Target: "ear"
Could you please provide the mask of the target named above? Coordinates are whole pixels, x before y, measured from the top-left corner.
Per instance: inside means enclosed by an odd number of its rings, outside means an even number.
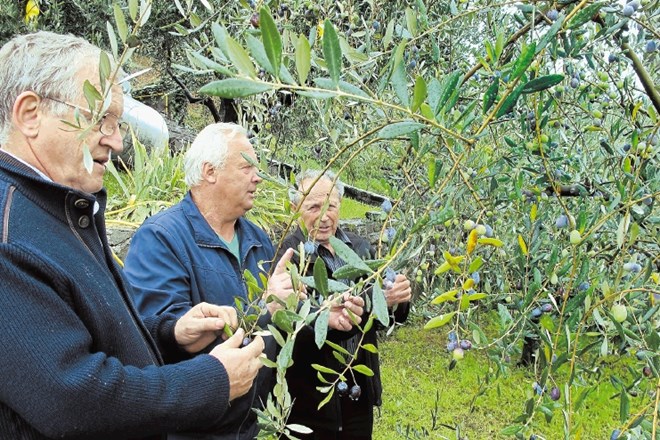
[[[40,108],[41,98],[35,93],[31,91],[27,91],[20,94],[15,101],[12,110],[12,123],[16,130],[20,132],[26,137],[33,138],[38,135],[43,116],[43,113]]]
[[[207,182],[210,183],[216,183],[217,181],[217,176],[215,167],[214,167],[210,164],[208,162],[204,162],[202,166],[202,179]]]

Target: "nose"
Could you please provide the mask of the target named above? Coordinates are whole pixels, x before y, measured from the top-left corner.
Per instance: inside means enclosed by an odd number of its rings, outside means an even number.
[[[100,144],[107,147],[116,154],[118,154],[122,152],[124,148],[123,145],[123,138],[121,133],[118,128],[113,131],[112,135],[104,135],[101,137]]]
[[[261,183],[263,180],[263,179],[259,174],[259,172],[255,169],[253,178],[253,182],[254,182],[257,184]]]

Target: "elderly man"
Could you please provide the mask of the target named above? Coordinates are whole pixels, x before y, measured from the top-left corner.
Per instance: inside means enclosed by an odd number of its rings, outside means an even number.
[[[320,364],[341,371],[342,367],[334,357],[331,348],[324,346],[319,350],[315,344],[313,330],[300,334],[294,347],[293,366],[287,370],[287,381],[291,395],[295,399],[289,422],[302,424],[313,429],[314,433],[300,438],[323,440],[354,440],[371,439],[373,427],[373,407],[381,404],[381,389],[378,355],[360,349],[355,363],[367,365],[374,373],[373,378],[356,373],[349,383],[344,383],[335,391],[331,400],[318,411],[318,405],[327,396],[316,390],[318,384],[317,373],[312,364]],[[291,201],[294,209],[300,214],[306,233],[299,227],[281,243],[281,249],[296,248],[302,243],[313,242],[314,248],[308,268],[308,275],[312,275],[314,264],[319,257],[323,260],[329,274],[345,264],[335,253],[330,242],[330,237],[337,237],[364,259],[374,257],[370,244],[362,238],[339,228],[339,210],[344,188],[342,184],[332,172],[321,173],[313,170],[308,170],[296,179],[297,191],[291,191]],[[385,291],[386,299],[396,322],[402,322],[407,318],[411,293],[410,283],[404,275],[398,274]],[[353,353],[357,350],[359,335],[354,335],[348,338],[340,336],[339,344]],[[377,345],[376,328],[372,326],[361,343]],[[291,262],[298,263],[295,256]]]
[[[108,83],[111,104],[106,108],[89,106],[82,91],[86,81],[100,89],[100,49],[77,37],[43,32],[14,37],[0,49],[0,214],[2,227],[0,245],[0,370],[3,376],[0,386],[0,439],[84,438],[89,439],[163,438],[167,432],[216,429],[231,401],[248,392],[260,368],[263,343],[258,337],[246,348],[241,348],[242,330],[204,355],[173,363],[205,348],[225,326],[237,328],[237,315],[234,309],[202,303],[181,316],[167,313],[143,322],[132,304],[129,286],[113,259],[105,234],[103,176],[110,154],[122,151],[122,91],[118,85]]]
[[[261,304],[272,295],[282,299],[295,294],[290,276],[286,271],[286,264],[293,254],[293,249],[285,250],[269,278],[268,273],[275,254],[271,241],[264,231],[243,217],[245,213],[252,208],[257,186],[262,180],[255,165],[256,155],[243,128],[235,124],[221,123],[208,126],[199,133],[184,157],[185,178],[190,190],[180,203],[148,219],[134,235],[125,262],[125,273],[134,288],[134,298],[140,312],[145,318],[166,313],[181,315],[200,302],[227,305],[241,304],[241,310],[255,301],[249,298],[243,271],[248,270],[259,283],[261,276],[267,277]],[[271,372],[263,369],[251,392],[233,404],[222,430],[226,435],[216,434],[214,438],[254,439],[258,430],[256,414],[251,407],[261,407],[273,385]],[[270,316],[279,306],[275,300],[267,303],[267,313],[261,316],[259,325],[264,328]],[[266,338],[266,351],[269,358],[275,359],[276,343],[272,338]],[[362,302],[349,302],[345,305],[358,315],[362,314]],[[348,314],[345,308],[335,314],[335,321],[342,316],[348,321]]]

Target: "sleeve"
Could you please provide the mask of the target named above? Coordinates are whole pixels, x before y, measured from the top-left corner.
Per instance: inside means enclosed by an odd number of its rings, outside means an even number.
[[[132,287],[133,298],[136,306],[143,319],[166,312],[181,316],[192,307],[191,288],[191,279],[183,252],[178,250],[183,248],[180,240],[160,225],[152,223],[142,225],[134,235],[131,241],[124,265],[124,273]]]
[[[11,245],[0,245],[0,332],[4,335],[0,339],[0,370],[4,374],[0,386],[0,407],[7,408],[47,438],[87,438],[104,439],[138,437],[159,433],[206,428],[212,428],[219,423],[228,406],[229,382],[225,369],[217,359],[205,354],[183,363],[165,366],[149,365],[141,367],[128,365],[103,351],[103,342],[94,337],[89,324],[82,320],[72,292],[76,287],[68,276],[53,269],[52,265],[27,251]],[[121,334],[122,352],[129,359],[138,351],[140,340]],[[136,358],[135,365],[145,364],[143,356]],[[122,319],[122,315],[108,319]]]

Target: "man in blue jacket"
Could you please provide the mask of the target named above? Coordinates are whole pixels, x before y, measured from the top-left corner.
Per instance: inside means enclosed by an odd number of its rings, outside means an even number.
[[[232,308],[202,303],[180,315],[165,313],[142,322],[131,300],[130,289],[113,259],[105,234],[103,175],[111,154],[122,151],[122,89],[107,78],[109,106],[88,103],[82,90],[86,81],[100,90],[100,49],[79,38],[43,32],[15,37],[0,48],[0,275],[0,372],[0,439],[157,439],[176,431],[213,431],[222,425],[229,403],[248,392],[262,364],[259,358],[265,346],[260,338],[240,349],[243,332],[239,330],[231,338],[205,353],[192,357],[215,341],[226,325],[237,328],[237,314]]]
[[[142,316],[146,319],[170,313],[180,316],[200,302],[224,305],[238,305],[242,312],[250,309],[249,305],[259,302],[268,309],[260,318],[259,326],[264,328],[270,316],[279,307],[276,301],[264,301],[273,295],[283,300],[292,295],[299,295],[294,289],[285,265],[293,255],[293,249],[285,250],[269,277],[274,250],[270,239],[264,231],[243,217],[253,206],[257,186],[262,180],[255,165],[256,155],[244,129],[236,124],[220,123],[210,125],[199,133],[184,157],[185,180],[190,190],[180,203],[148,219],[134,235],[125,262],[125,273],[134,288],[134,300]],[[250,392],[233,403],[220,432],[209,438],[218,439],[254,439],[258,431],[256,413],[250,408],[261,408],[274,384],[272,371],[263,369]],[[359,317],[362,313],[363,300],[359,298],[345,302],[342,308],[332,310],[331,325],[336,325],[342,316],[345,323],[350,323],[347,307]],[[267,281],[261,298],[250,298],[244,275],[246,269],[260,284],[262,275]],[[274,361],[277,343],[271,338],[265,338],[267,356]]]

